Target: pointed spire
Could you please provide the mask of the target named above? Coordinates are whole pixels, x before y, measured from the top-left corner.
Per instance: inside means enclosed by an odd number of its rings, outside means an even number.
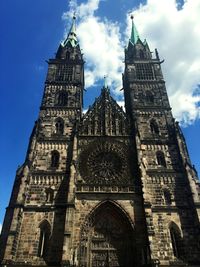
[[[104,86],[102,87],[107,88],[108,88],[107,81],[107,77],[108,76],[104,75]]]
[[[139,35],[134,23],[134,17],[135,16],[131,15],[132,25],[131,36],[130,41],[133,45],[136,44],[137,40],[139,39]]]
[[[107,82],[107,77],[108,76],[104,75],[104,83],[102,88],[102,92],[106,93],[110,93],[110,92]]]
[[[72,23],[72,25],[68,35],[66,39],[62,44],[63,47],[67,46],[69,43],[72,47],[76,47],[78,44],[78,42],[76,32],[76,17],[74,12]]]

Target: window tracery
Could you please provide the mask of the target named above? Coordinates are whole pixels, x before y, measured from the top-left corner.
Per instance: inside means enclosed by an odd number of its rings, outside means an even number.
[[[85,182],[92,184],[122,184],[127,182],[130,176],[129,174],[129,170],[127,156],[128,152],[125,147],[118,143],[113,142],[113,143],[100,142],[94,145],[94,143],[84,149],[79,158],[79,167],[80,173],[83,178]]]

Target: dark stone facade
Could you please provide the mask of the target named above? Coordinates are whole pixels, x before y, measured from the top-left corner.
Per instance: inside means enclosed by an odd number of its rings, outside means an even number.
[[[32,132],[25,162],[17,171],[14,186],[2,229],[0,257],[2,265],[39,266],[73,266],[96,267],[111,266],[115,267],[146,266],[200,266],[200,228],[199,219],[200,213],[199,184],[197,174],[190,161],[185,141],[180,128],[172,116],[161,68],[161,62],[157,53],[154,59],[147,44],[138,39],[134,42],[130,41],[125,53],[125,68],[123,76],[123,85],[126,113],[122,110],[111,96],[107,86],[103,87],[100,95],[86,113],[82,113],[84,82],[84,63],[73,25],[68,38],[59,48],[55,58],[50,60],[39,117]]]

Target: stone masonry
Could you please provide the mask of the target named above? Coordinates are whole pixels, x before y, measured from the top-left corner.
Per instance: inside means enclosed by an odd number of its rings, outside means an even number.
[[[178,124],[173,118],[161,69],[162,62],[156,49],[153,57],[147,42],[142,42],[137,33],[133,22],[131,37],[125,52],[125,67],[123,77],[123,87],[125,103],[125,112],[114,100],[107,85],[102,86],[101,93],[85,114],[82,113],[84,85],[84,61],[76,35],[75,16],[67,38],[60,46],[54,59],[48,60],[48,69],[39,116],[31,135],[25,162],[18,168],[9,204],[6,213],[1,236],[0,262],[4,266],[56,266],[103,267],[188,266],[200,266],[200,227],[199,220],[200,214],[199,183],[196,171],[190,160],[183,134]]]

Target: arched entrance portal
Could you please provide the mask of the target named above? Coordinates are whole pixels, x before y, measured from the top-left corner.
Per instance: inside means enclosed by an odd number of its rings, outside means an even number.
[[[89,215],[84,224],[81,231],[81,235],[79,256],[79,260],[80,266],[91,267],[127,267],[134,266],[135,258],[136,256],[134,246],[134,235],[133,228],[128,218],[123,211],[114,204],[110,202],[105,202],[99,206]]]

